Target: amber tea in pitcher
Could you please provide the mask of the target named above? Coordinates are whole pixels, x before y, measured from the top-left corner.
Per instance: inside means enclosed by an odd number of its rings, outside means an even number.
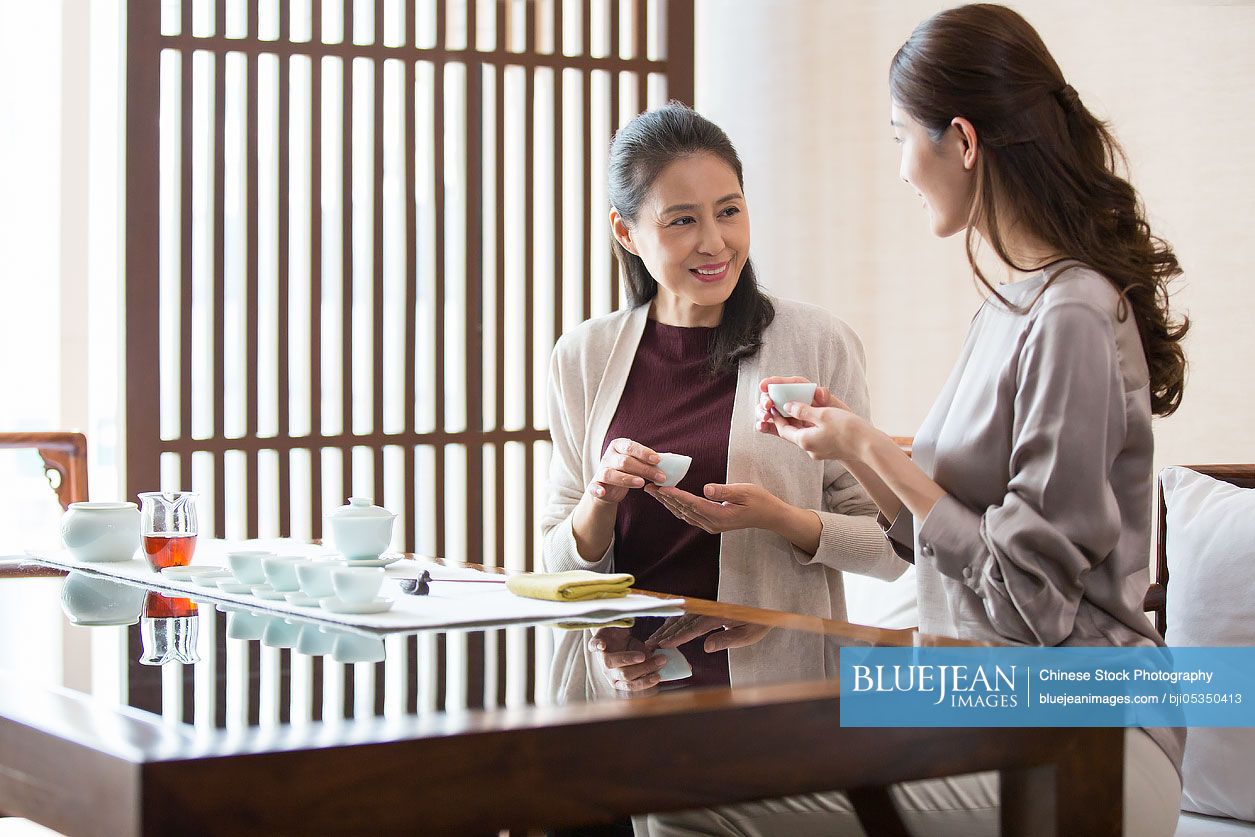
[[[194,492],[146,492],[140,494],[142,543],[146,559],[155,571],[174,566],[187,566],[191,561],[195,548],[198,530]]]

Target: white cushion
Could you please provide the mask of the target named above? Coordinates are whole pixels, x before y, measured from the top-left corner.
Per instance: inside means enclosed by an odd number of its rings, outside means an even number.
[[[883,628],[913,628],[919,625],[915,569],[911,565],[903,574],[893,581],[886,581],[853,573],[844,573],[842,578],[847,608],[847,620],[852,623]]]
[[[1178,822],[1174,837],[1255,837],[1255,823],[1229,819],[1214,818],[1192,813],[1183,812]]]
[[[1167,643],[1171,646],[1255,646],[1255,498],[1255,490],[1240,488],[1184,468],[1172,467],[1160,473],[1167,511]],[[1188,733],[1182,771],[1184,781],[1182,809],[1204,814],[1255,821],[1255,728],[1193,728]]]

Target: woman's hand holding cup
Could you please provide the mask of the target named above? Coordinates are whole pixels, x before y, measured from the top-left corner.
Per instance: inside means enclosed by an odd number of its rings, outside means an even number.
[[[612,441],[606,450],[587,489],[595,500],[616,505],[627,496],[628,491],[641,488],[652,482],[665,480],[666,476],[657,466],[661,459],[654,450],[629,439],[619,438]]]
[[[782,410],[784,404],[776,404],[769,393],[773,385],[803,385],[811,383],[806,378],[798,376],[774,376],[763,379],[760,383],[760,395],[756,410],[756,431],[778,436],[776,421],[793,422],[799,425],[805,424],[796,419],[785,416]],[[832,397],[826,389],[816,386],[810,406],[823,407],[836,405],[831,403]]]
[[[790,416],[785,414],[783,404],[775,404],[768,393],[771,385],[803,383],[806,379],[793,377],[774,377],[764,379],[760,384],[761,396],[756,412],[756,430],[771,435],[775,435],[798,446],[813,459],[854,459],[861,438],[865,436],[866,422],[852,412],[846,404],[825,389],[817,387],[810,405],[793,402]]]

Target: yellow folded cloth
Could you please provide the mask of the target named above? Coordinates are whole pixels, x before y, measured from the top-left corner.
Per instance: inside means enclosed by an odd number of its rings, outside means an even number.
[[[514,594],[523,597],[553,601],[570,602],[623,597],[634,582],[634,576],[625,573],[606,574],[583,570],[573,570],[553,573],[527,573],[511,576],[506,583],[507,589]]]

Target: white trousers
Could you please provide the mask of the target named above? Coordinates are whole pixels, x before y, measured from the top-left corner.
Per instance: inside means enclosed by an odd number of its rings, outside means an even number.
[[[838,791],[759,801],[721,807],[633,818],[637,837],[689,837],[693,835],[732,835],[736,837],[811,837],[866,837],[845,794]],[[996,837],[999,833],[999,802],[998,773],[990,772],[958,777],[903,783],[890,790],[904,822],[913,835],[936,837]],[[1142,729],[1127,729],[1125,742],[1124,833],[1128,837],[1172,837],[1176,830],[1181,792],[1181,781],[1169,758]]]

